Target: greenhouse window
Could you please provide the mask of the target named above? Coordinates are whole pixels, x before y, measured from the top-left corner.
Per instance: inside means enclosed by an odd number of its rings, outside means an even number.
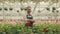
[[[26,8],[25,11],[27,10]]]
[[[53,6],[52,10],[56,10],[55,6],[54,8]]]
[[[3,9],[7,11],[9,9],[5,8]]]
[[[20,9],[23,10],[23,8]]]
[[[0,8],[0,12],[2,9],[3,8]]]
[[[19,12],[19,10],[16,11]]]
[[[14,8],[10,8],[8,9],[12,11],[13,9]]]
[[[48,9],[47,7],[46,10],[50,11],[49,7]]]

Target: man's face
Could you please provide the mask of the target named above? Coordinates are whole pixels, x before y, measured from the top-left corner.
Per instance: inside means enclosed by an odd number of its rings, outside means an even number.
[[[27,13],[30,14],[31,13],[31,9],[27,9]]]

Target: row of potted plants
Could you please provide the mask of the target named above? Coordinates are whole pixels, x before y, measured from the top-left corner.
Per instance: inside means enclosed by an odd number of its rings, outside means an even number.
[[[0,24],[0,34],[32,34],[30,33],[36,34],[34,33],[41,34],[60,34],[60,24],[49,24],[51,23],[43,24],[39,24],[33,25],[35,26],[31,29],[30,27],[27,27],[23,24],[19,24],[13,25],[15,24],[11,25],[13,24],[4,23],[2,24]]]

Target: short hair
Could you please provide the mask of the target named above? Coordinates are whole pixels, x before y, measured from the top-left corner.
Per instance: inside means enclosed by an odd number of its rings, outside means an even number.
[[[29,7],[28,5],[26,9],[31,9],[30,5]]]

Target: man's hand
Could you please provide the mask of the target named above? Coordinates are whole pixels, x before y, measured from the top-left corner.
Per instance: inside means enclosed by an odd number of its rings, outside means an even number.
[[[28,21],[35,22],[35,20],[31,19]]]

